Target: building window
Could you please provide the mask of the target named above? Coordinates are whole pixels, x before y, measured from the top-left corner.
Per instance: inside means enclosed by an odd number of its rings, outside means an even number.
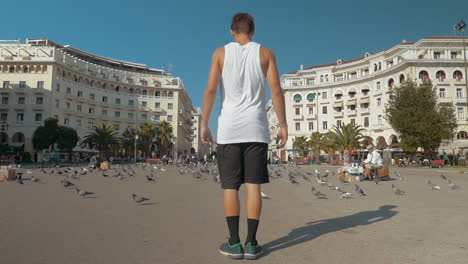
[[[69,118],[64,118],[64,125],[69,125]]]
[[[36,113],[35,116],[35,121],[37,122],[42,121],[42,113]]]
[[[60,90],[60,85],[58,82],[56,85],[56,89],[55,89],[58,93]]]
[[[446,89],[444,88],[439,88],[439,97],[442,98],[446,98]]]
[[[457,52],[451,52],[451,59],[457,59],[457,55],[458,56]]]
[[[134,106],[134,100],[128,100],[128,106]]]
[[[327,114],[327,106],[323,106],[322,108],[322,112],[323,114]]]
[[[114,129],[118,131],[120,130],[120,126],[121,125],[117,124],[115,126],[114,124]]]
[[[300,108],[295,108],[295,113],[296,117],[298,115],[300,115]]]
[[[160,115],[155,115],[154,118],[155,121],[160,121]]]
[[[83,96],[83,92],[81,91],[77,91],[77,95],[78,97],[82,97]]]
[[[67,110],[70,109],[71,104],[68,102],[66,102],[66,108]]]
[[[365,117],[364,120],[364,127],[369,127],[369,117]]]
[[[121,99],[120,98],[116,98],[115,100],[115,104],[121,104]]]
[[[314,108],[312,107],[307,108],[309,109],[309,115],[313,115],[314,111],[313,112]]]
[[[468,133],[465,131],[460,131],[457,135],[457,139],[460,139],[464,140],[468,139]]]
[[[420,80],[427,81],[425,80],[429,80],[429,73],[428,75],[427,71],[421,71],[418,76]]]
[[[120,112],[119,111],[115,111],[114,114],[115,117],[120,118]]]
[[[9,88],[10,84],[10,82],[8,81],[3,81],[3,88]]]
[[[337,127],[340,127],[342,122],[341,120],[337,120]]]
[[[295,125],[295,129],[296,131],[300,131],[300,122],[296,122]]]
[[[174,92],[170,91],[169,93],[168,91],[168,98],[170,98],[170,99],[174,97]]]
[[[20,81],[19,84],[19,88],[26,88],[26,81]]]
[[[3,121],[7,121],[8,117],[8,113],[1,113],[0,116],[0,120]]]
[[[147,114],[143,113],[142,115],[141,113],[141,118],[144,120],[148,119],[147,118]]]
[[[381,106],[381,98],[377,98],[376,101],[377,99],[377,106]]]
[[[388,80],[388,86],[389,88],[393,88],[394,84],[394,79],[392,78]]]
[[[17,113],[17,121],[23,121],[24,119],[24,113]]]
[[[173,103],[168,103],[168,109],[171,110],[173,109]]]
[[[167,117],[167,121],[170,122],[172,122],[173,118],[172,115],[168,115]]]
[[[108,101],[108,100],[107,96],[102,96],[102,101],[103,103],[107,103]]]
[[[379,90],[381,89],[381,82],[379,81],[377,82],[376,83],[376,89]]]
[[[10,66],[9,69],[9,73],[14,73],[15,68],[13,67],[15,66]]]
[[[147,102],[146,101],[142,101],[141,103],[142,107],[147,107]]]
[[[66,89],[66,94],[71,94],[71,89],[72,88],[68,87]]]
[[[43,104],[43,97],[37,97],[36,100],[36,104]]]
[[[327,126],[327,121],[323,121],[323,128],[324,130],[328,129]]]
[[[462,120],[466,119],[464,117],[464,108],[457,108],[457,116],[458,120]]]
[[[90,107],[88,111],[89,114],[94,114],[94,108]]]
[[[134,89],[132,88],[131,87],[128,91],[129,94],[133,94],[134,93]]]
[[[158,102],[155,103],[155,108],[158,109],[160,108],[160,103]]]
[[[463,75],[462,75],[461,71],[455,71],[453,74],[453,79],[460,80],[464,79],[463,78]]]
[[[76,120],[76,127],[81,127],[81,120]]]
[[[457,98],[463,98],[463,89],[461,88],[457,88],[456,90],[456,94]]]
[[[440,59],[441,57],[441,53],[439,52],[434,52],[434,59]]]
[[[25,104],[25,97],[19,97],[18,100],[18,104]]]
[[[55,99],[55,102],[56,108],[59,108],[60,103],[59,105],[60,102],[59,99]]]
[[[128,113],[128,117],[129,119],[133,119],[134,118],[134,114],[132,113]]]
[[[309,122],[308,124],[309,128],[309,131],[313,131],[314,127],[313,126],[313,122]]]
[[[302,98],[303,97],[299,94],[295,94],[297,95],[294,95],[293,100],[297,103],[301,102]]]
[[[95,100],[95,94],[93,93],[90,94],[90,99],[93,100]]]
[[[382,115],[378,115],[377,118],[377,123],[378,125],[382,125],[383,124]]]
[[[441,71],[437,71],[436,75],[436,79],[438,79],[440,81],[444,81],[446,77],[446,76],[445,72],[440,70]]]
[[[2,104],[9,104],[9,97],[2,97]]]
[[[93,129],[94,127],[94,122],[92,121],[88,121],[88,127],[89,129]]]
[[[37,88],[42,88],[40,89],[44,88],[44,81],[38,81],[37,84]]]
[[[108,113],[106,109],[102,109],[101,113],[102,113],[103,116],[107,116],[107,112]]]
[[[354,125],[357,123],[355,123],[355,119],[351,119],[350,122],[353,126]]]
[[[77,112],[81,112],[82,110],[82,105],[77,105]]]

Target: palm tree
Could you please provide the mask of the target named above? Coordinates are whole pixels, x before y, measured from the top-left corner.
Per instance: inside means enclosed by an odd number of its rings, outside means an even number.
[[[108,126],[105,124],[101,124],[93,128],[93,131],[84,137],[84,141],[80,145],[87,145],[98,150],[103,152],[107,155],[111,149],[115,147],[119,144],[119,140],[117,136],[117,132],[112,126]]]
[[[158,128],[154,125],[150,123],[145,123],[140,125],[138,132],[139,137],[138,142],[139,147],[145,155],[145,156],[149,157],[151,154],[151,149],[156,138],[158,132]]]
[[[160,147],[161,147],[161,153],[169,154],[170,150],[170,147],[172,143],[173,133],[173,129],[171,123],[168,122],[163,120],[163,121],[158,122],[156,125],[156,130],[157,132],[156,137]]]
[[[294,140],[293,146],[294,148],[300,151],[301,156],[305,156],[307,153],[308,148],[308,144],[307,137],[305,136],[301,136],[299,137],[295,137],[295,142]]]
[[[320,152],[323,147],[324,139],[325,139],[324,134],[323,134],[319,132],[313,132],[309,138],[309,139],[308,143],[311,148],[313,155],[313,156],[318,158],[320,156]]]
[[[334,132],[330,131],[323,135],[322,144],[322,149],[328,154],[328,158],[329,160],[333,158],[333,155],[335,155],[338,148],[333,139],[333,136]]]
[[[364,137],[362,133],[366,130],[362,128],[358,125],[350,124],[335,126],[333,128],[333,132],[329,134],[331,141],[336,145],[338,150],[342,153],[346,150],[350,152],[354,149],[360,147],[360,142]]]
[[[120,139],[120,144],[122,149],[124,149],[127,156],[129,155],[133,155],[135,147],[135,128],[131,127],[129,127],[122,133],[122,137]]]

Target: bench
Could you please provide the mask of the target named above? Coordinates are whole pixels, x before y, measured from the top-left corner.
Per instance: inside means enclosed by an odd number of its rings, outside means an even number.
[[[434,167],[432,168],[436,167],[441,168],[445,163],[445,161],[443,160],[432,160],[431,163],[431,167]]]
[[[342,165],[343,161],[344,160],[335,159],[337,160],[331,160],[329,161],[330,165]]]

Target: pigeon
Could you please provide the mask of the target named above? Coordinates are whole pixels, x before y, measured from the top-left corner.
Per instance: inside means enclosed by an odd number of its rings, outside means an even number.
[[[133,200],[137,203],[139,204],[145,201],[151,200],[149,198],[145,198],[145,197],[134,194],[131,195]]]
[[[40,180],[38,179],[33,176],[30,178],[31,183],[32,182],[37,182]]]
[[[165,169],[161,167],[160,170],[160,171],[165,172],[166,170]]]
[[[375,176],[373,180],[375,184],[377,184],[381,181],[381,177],[377,176],[376,177]]]
[[[78,194],[83,197],[87,197],[86,196],[94,194],[93,192],[89,192],[85,190],[80,190],[79,188],[75,188],[75,189],[77,193]]]
[[[340,196],[340,198],[351,198],[352,197],[352,193],[348,192],[342,192]]]
[[[155,182],[156,181],[155,178],[152,177],[148,175],[146,175],[146,180],[150,182]]]
[[[396,172],[393,174],[398,178],[401,180],[399,181],[403,181],[404,179],[401,175],[400,173]]]
[[[22,180],[22,174],[18,174],[18,176],[16,178],[16,182],[20,184],[24,184]]]
[[[74,184],[64,179],[63,179],[60,181],[65,188],[73,186],[75,186]]]
[[[432,190],[439,190],[437,191],[441,190],[441,187],[439,185],[433,184],[429,179],[427,183],[428,185],[431,189]]]
[[[394,194],[397,195],[405,195],[406,193],[405,191],[401,190],[394,185],[392,183],[392,190],[394,190]]]
[[[443,174],[440,174],[440,176],[443,180],[448,181],[447,177]]]
[[[461,188],[461,187],[455,184],[450,180],[447,180],[449,184],[449,187],[453,190],[460,190]]]
[[[336,190],[336,186],[331,183],[328,183],[327,185],[329,190]]]
[[[102,176],[104,177],[108,177],[109,175],[104,172],[102,172]]]
[[[264,199],[269,199],[271,198],[267,195],[265,193],[261,192],[261,197]]]
[[[366,196],[366,195],[362,189],[356,184],[355,185],[355,191],[362,196]]]
[[[196,171],[198,172],[193,171],[192,173],[194,178],[198,179],[202,179],[203,177],[203,176],[200,172]]]
[[[322,193],[319,191],[315,192],[314,195],[315,195],[317,199],[327,199],[326,195]]]

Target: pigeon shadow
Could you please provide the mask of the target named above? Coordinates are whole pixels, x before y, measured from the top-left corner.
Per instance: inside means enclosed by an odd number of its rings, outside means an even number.
[[[86,196],[88,197],[84,197],[84,199],[96,199],[100,197],[95,196]]]
[[[159,203],[141,203],[140,205],[150,206],[151,205],[155,205]]]
[[[265,250],[265,256],[279,250],[288,248],[300,244],[308,242],[321,236],[322,235],[345,230],[360,226],[372,224],[386,220],[392,217],[398,213],[398,211],[391,210],[398,206],[392,205],[382,205],[377,210],[360,212],[352,215],[310,222],[304,226],[293,229],[286,235],[262,245]]]

